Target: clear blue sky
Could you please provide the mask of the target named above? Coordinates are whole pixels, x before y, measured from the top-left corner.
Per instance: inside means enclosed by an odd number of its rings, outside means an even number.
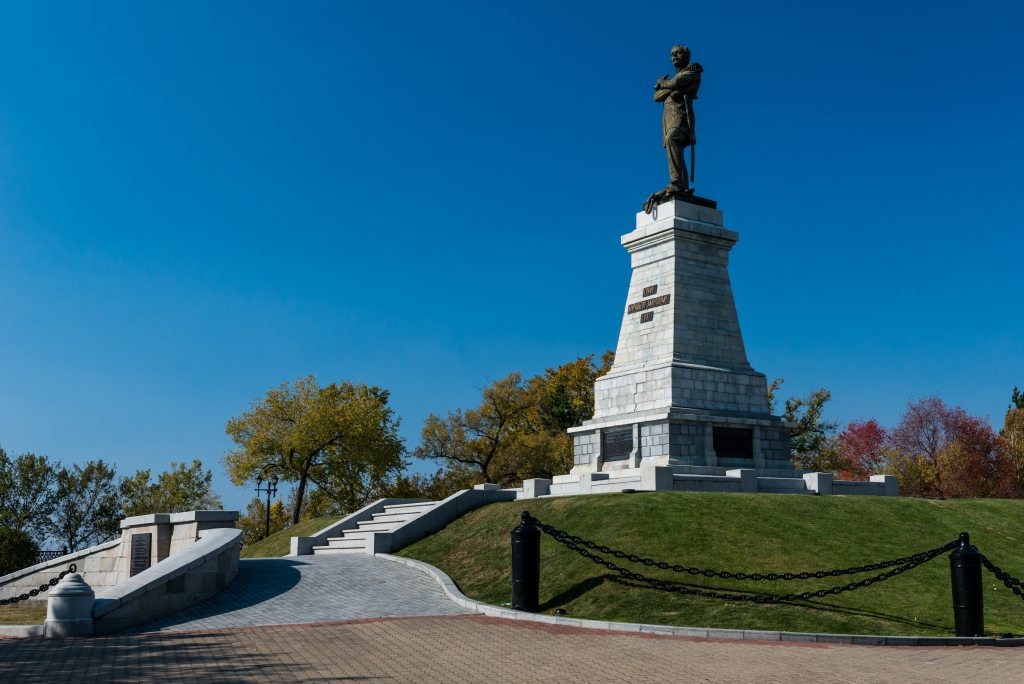
[[[785,377],[784,395],[831,388],[830,416],[840,421],[872,417],[892,426],[908,400],[933,393],[1000,424],[1013,385],[1024,385],[1024,322],[1020,302],[1024,248],[1021,11],[1016,3],[909,2],[863,3],[529,3],[179,2],[3,3],[0,35],[0,444],[9,452],[35,451],[69,463],[102,456],[125,473],[198,457],[212,468],[227,506],[244,506],[252,490],[230,487],[219,461],[231,447],[223,424],[272,386],[313,372],[323,382],[347,379],[388,387],[409,447],[415,447],[425,414],[477,403],[481,385],[517,369],[527,374],[615,346],[630,269],[619,241],[645,198],[667,181],[652,81],[670,70],[669,47],[683,41],[706,70],[700,97],[697,190],[717,201],[741,239],[732,255],[731,274],[749,359],[765,375]]]

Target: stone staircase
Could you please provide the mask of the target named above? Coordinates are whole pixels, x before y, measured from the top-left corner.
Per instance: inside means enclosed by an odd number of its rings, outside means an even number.
[[[355,529],[344,530],[341,537],[328,537],[326,545],[313,546],[313,555],[342,554],[366,554],[366,538],[370,533],[383,532],[390,532],[402,525],[428,512],[441,502],[435,501],[425,501],[427,502],[387,505],[382,512],[374,513],[371,520],[360,521]]]

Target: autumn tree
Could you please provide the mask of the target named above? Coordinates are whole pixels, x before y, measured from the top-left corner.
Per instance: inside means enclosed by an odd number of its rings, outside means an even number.
[[[481,477],[476,469],[465,466],[452,466],[450,463],[448,467],[437,469],[432,475],[399,473],[388,485],[381,495],[385,497],[404,498],[420,498],[434,500],[442,500],[460,490],[467,489],[480,482]]]
[[[296,483],[296,496],[291,518],[293,524],[299,522],[307,489],[312,484],[348,511],[365,504],[388,479],[403,468],[404,445],[398,434],[399,421],[388,404],[389,393],[381,388],[346,382],[320,387],[312,375],[268,391],[265,397],[253,402],[249,411],[227,421],[226,432],[239,447],[225,457],[225,465],[232,480],[237,486],[260,475],[275,473],[283,480]]]
[[[892,445],[902,457],[901,461],[917,461],[912,470],[927,474],[927,480],[921,483],[922,495],[931,495],[944,496],[941,474],[938,465],[940,454],[952,444],[956,437],[957,416],[938,396],[932,396],[909,402],[899,424],[893,429],[891,437]]]
[[[413,453],[419,458],[440,460],[477,469],[485,482],[503,482],[509,479],[513,470],[508,464],[516,459],[514,435],[526,429],[529,414],[536,406],[537,399],[517,371],[483,388],[481,405],[476,409],[452,409],[444,419],[431,413],[425,420],[420,445]]]
[[[888,433],[874,418],[866,421],[851,421],[839,436],[840,467],[839,474],[840,479],[849,480],[868,480],[870,475],[882,472],[889,456],[888,449]]]
[[[517,371],[484,387],[479,407],[471,409],[454,409],[444,418],[431,414],[424,423],[421,445],[413,452],[419,458],[439,460],[455,471],[455,478],[467,483],[467,473],[477,473],[477,479],[511,486],[526,478],[548,477],[568,471],[572,465],[572,440],[565,430],[593,417],[593,386],[596,378],[607,372],[613,362],[613,354],[608,352],[595,364],[593,355],[582,357],[526,380]]]
[[[194,459],[189,466],[182,462],[171,461],[169,469],[158,474],[153,481],[150,469],[139,470],[131,476],[122,478],[118,487],[124,517],[154,513],[171,513],[195,510],[219,510],[222,506],[221,500],[212,489],[212,471],[203,469],[200,459]]]
[[[55,488],[56,503],[48,527],[49,534],[67,547],[72,552],[99,542],[117,535],[119,531],[120,509],[115,470],[101,459],[57,469]]]
[[[997,481],[994,490],[994,496],[1013,498],[1024,498],[1024,395],[1018,388],[1014,387],[1011,403],[1005,415],[1003,426],[998,435],[998,448],[1000,457],[998,467]]]
[[[946,497],[992,496],[1000,467],[999,439],[986,420],[970,415],[962,408],[948,406],[936,395],[909,402],[899,424],[890,433],[890,445],[896,452],[890,459],[887,472],[901,478],[901,489],[911,495]]]
[[[56,471],[53,464],[46,456],[24,453],[12,459],[0,447],[0,525],[23,531],[39,541],[45,537],[50,516],[56,503],[55,497]]]

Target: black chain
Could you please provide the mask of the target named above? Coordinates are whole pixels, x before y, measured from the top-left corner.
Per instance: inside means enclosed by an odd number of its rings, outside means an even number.
[[[533,519],[536,525],[544,532],[560,543],[584,557],[617,573],[626,578],[663,591],[738,602],[771,603],[789,602],[837,594],[863,587],[897,576],[957,547],[960,540],[955,540],[936,548],[900,558],[864,566],[825,571],[786,573],[736,573],[676,565],[623,552],[567,533]],[[892,569],[861,580],[824,589],[780,595],[750,594],[738,594],[690,586],[674,581],[651,578],[618,565],[594,554],[591,550],[650,567],[686,574],[727,579],[759,581],[796,580],[846,575],[888,568]]]
[[[47,583],[41,584],[38,588],[34,588],[27,592],[10,598],[0,599],[0,605],[9,605],[33,598],[55,586],[68,574],[76,572],[77,568],[75,564],[70,563],[67,570],[63,571],[57,576],[50,579]]]
[[[1023,600],[1024,600],[1024,583],[1020,580],[1006,572],[991,562],[986,556],[982,555],[981,559],[984,566],[998,578],[1006,587]]]
[[[948,551],[948,545],[920,554],[918,559],[877,575],[843,585],[839,585],[825,589],[780,595],[746,594],[738,594],[687,586],[678,582],[650,578],[617,565],[595,555],[571,542],[563,542],[568,547],[583,556],[627,578],[647,585],[652,588],[664,591],[718,599],[729,601],[763,603],[780,603],[826,596],[841,593],[863,587],[897,576],[922,564]]]
[[[797,572],[773,573],[751,573],[720,571],[674,564],[626,553],[568,533],[534,519],[535,524],[544,532],[557,541],[579,552],[581,547],[620,559],[647,566],[689,575],[748,581],[784,581],[843,576],[910,564],[918,565],[956,547],[960,541],[955,540],[937,548],[903,557],[872,564],[839,569]]]

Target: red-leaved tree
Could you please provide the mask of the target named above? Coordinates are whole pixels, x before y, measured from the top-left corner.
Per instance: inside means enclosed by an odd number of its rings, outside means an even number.
[[[882,472],[886,461],[888,433],[875,419],[864,421],[851,421],[840,435],[839,440],[842,465],[839,474],[839,479],[850,480],[867,480],[870,475]]]

